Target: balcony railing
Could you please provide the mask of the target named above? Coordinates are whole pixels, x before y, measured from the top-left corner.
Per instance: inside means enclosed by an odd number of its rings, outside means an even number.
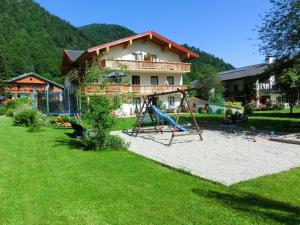
[[[156,72],[183,73],[187,73],[191,71],[191,63],[167,62],[146,61],[121,60],[108,60],[106,59],[101,61],[101,68],[105,68],[116,69],[120,69],[121,66],[126,65],[129,71],[147,71],[147,72],[151,71]]]
[[[138,85],[133,85],[113,84],[100,85],[98,84],[92,84],[87,87],[86,86],[84,92],[91,95],[104,94],[122,93],[123,94],[131,93],[144,94],[151,94],[157,92],[157,93],[164,92],[175,91],[178,89],[187,89],[187,85],[142,85],[144,86]]]
[[[30,93],[35,91],[39,91],[41,92],[45,91],[45,90],[44,86],[43,88],[31,88],[27,87],[29,88],[5,88],[5,92],[21,93]]]

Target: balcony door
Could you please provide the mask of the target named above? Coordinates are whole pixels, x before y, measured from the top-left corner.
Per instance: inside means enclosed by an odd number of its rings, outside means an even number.
[[[133,92],[140,92],[140,76],[132,76],[132,86]]]

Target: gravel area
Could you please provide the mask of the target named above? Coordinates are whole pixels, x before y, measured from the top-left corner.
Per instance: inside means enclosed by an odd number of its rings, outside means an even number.
[[[202,178],[229,186],[233,184],[262,176],[276,173],[300,166],[300,149],[299,145],[274,142],[267,140],[263,134],[256,136],[256,142],[249,136],[242,132],[215,130],[204,130],[203,137],[203,141],[199,141],[199,136],[189,136],[175,137],[172,146],[168,147],[166,145],[169,141],[171,133],[158,134],[156,133],[142,133],[137,137],[132,137],[120,131],[114,132],[124,138],[130,145],[129,149],[133,152],[175,168],[182,169]]]

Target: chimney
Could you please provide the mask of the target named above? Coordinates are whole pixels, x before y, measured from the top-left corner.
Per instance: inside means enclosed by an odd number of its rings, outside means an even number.
[[[276,58],[275,57],[267,56],[265,60],[266,65],[267,64],[271,64],[275,62],[276,60]]]

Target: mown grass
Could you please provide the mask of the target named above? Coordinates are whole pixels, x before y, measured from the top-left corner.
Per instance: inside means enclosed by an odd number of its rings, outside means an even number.
[[[12,126],[9,119],[0,116],[0,224],[150,224],[296,224],[300,224],[300,169],[296,169],[276,175],[269,176],[227,187],[200,179],[168,168],[149,160],[126,151],[91,152],[82,150],[67,136],[72,130],[55,127],[44,127],[40,133],[29,133],[26,128]]]
[[[246,128],[254,127],[260,130],[284,132],[300,132],[300,108],[295,108],[293,114],[290,114],[288,109],[279,111],[255,111],[251,117],[250,115],[248,122],[244,122],[238,125],[239,127]],[[195,117],[199,125],[205,125],[210,124],[219,125],[223,124],[223,119],[224,115],[216,115],[202,114],[196,113]],[[116,118],[117,122],[114,128],[114,130],[132,129],[136,121],[136,117],[132,117],[128,118]],[[183,124],[192,123],[192,117],[188,114],[181,114],[179,123]]]

